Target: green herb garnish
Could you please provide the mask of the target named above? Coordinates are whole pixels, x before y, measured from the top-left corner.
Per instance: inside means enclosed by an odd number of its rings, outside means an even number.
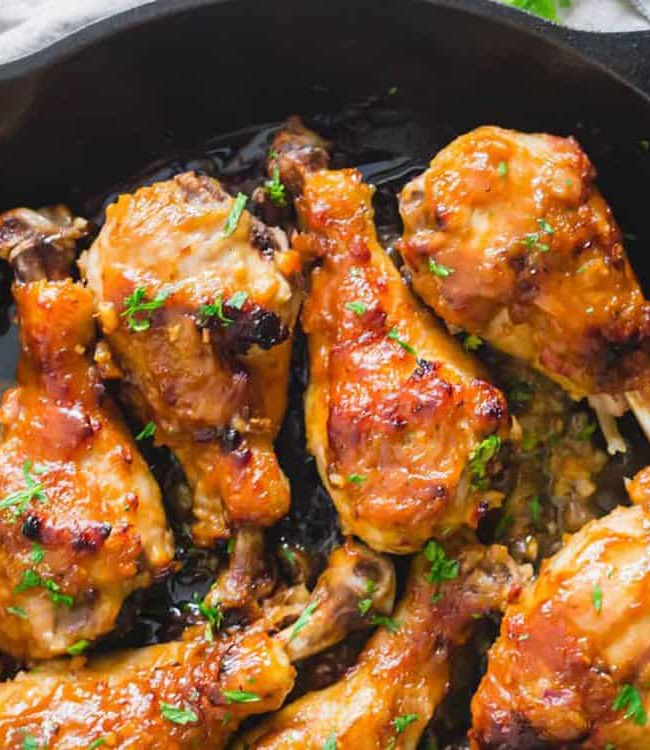
[[[380,626],[385,627],[388,631],[392,633],[396,633],[399,629],[399,624],[393,619],[389,617],[382,615],[374,614],[370,620],[370,624],[374,626]]]
[[[493,434],[484,439],[475,449],[471,451],[469,458],[469,466],[472,476],[472,486],[477,489],[485,489],[487,485],[487,467],[489,463],[498,453],[501,448],[502,442],[500,437]]]
[[[237,228],[239,221],[248,199],[246,195],[240,192],[239,192],[236,197],[226,220],[224,227],[224,236],[230,236]]]
[[[170,293],[168,290],[160,290],[152,300],[146,300],[146,287],[138,287],[124,300],[124,310],[121,314],[121,317],[126,317],[129,329],[135,332],[142,332],[148,330],[151,325],[151,313],[155,310],[163,306]]]
[[[203,305],[199,306],[200,325],[206,325],[210,319],[216,317],[225,328],[234,322],[233,319],[229,318],[224,314],[223,307],[223,302],[222,295],[218,295],[213,304]]]
[[[83,639],[76,642],[66,649],[67,653],[74,656],[82,654],[86,650],[90,644],[90,640]]]
[[[28,614],[26,610],[22,607],[18,606],[7,606],[6,609],[7,613],[18,617],[21,619],[28,619]]]
[[[272,176],[270,180],[266,180],[264,184],[265,190],[272,202],[281,207],[287,206],[285,187],[280,179],[280,173],[279,166],[276,161],[272,171]],[[268,158],[277,160],[278,156],[277,151],[271,150]]]
[[[430,257],[428,263],[430,272],[435,275],[442,278],[446,278],[453,274],[455,269],[436,262],[435,259]]]
[[[241,311],[245,303],[248,298],[248,294],[243,291],[237,291],[228,299],[226,303],[228,307]]]
[[[150,420],[136,436],[135,439],[138,441],[152,437],[156,431],[156,424]]]
[[[192,709],[184,709],[178,706],[164,702],[161,702],[161,715],[169,721],[176,724],[183,725],[198,721],[198,716]]]
[[[430,540],[426,545],[424,549],[424,554],[427,560],[432,564],[428,576],[429,583],[442,583],[454,579],[458,576],[460,567],[458,560],[448,558],[442,546],[436,540]]]
[[[326,741],[322,747],[322,750],[337,750],[337,745],[336,736],[333,731],[329,736]]]
[[[14,587],[14,593],[20,593],[31,588],[40,587],[44,588],[47,592],[51,600],[55,605],[62,604],[70,608],[74,605],[74,601],[73,597],[60,593],[60,587],[54,580],[42,578],[33,568],[23,571],[23,575],[20,583]]]
[[[529,505],[530,515],[533,523],[537,523],[540,513],[541,509],[541,505],[539,496],[535,495],[529,501]]]
[[[615,711],[626,709],[624,716],[625,719],[632,719],[634,723],[640,726],[645,726],[647,722],[647,716],[642,699],[636,687],[630,684],[625,684],[620,690],[615,700],[612,705],[612,709]]]
[[[505,161],[501,161],[498,165],[497,170],[500,177],[504,178],[507,176],[508,172],[508,165]]]
[[[207,641],[212,641],[214,637],[214,630],[219,630],[223,623],[224,616],[219,604],[212,606],[206,604],[205,599],[201,599],[195,591],[193,599],[193,602],[197,607],[202,616],[207,620],[205,631],[205,637]]]
[[[26,460],[23,465],[22,470],[25,484],[25,488],[10,494],[0,501],[0,511],[10,509],[16,518],[22,515],[31,501],[36,500],[43,502],[47,502],[47,496],[42,482],[38,482],[31,476],[32,466],[31,461]],[[38,475],[44,473],[45,469],[36,465],[33,469],[34,474]]]
[[[594,586],[592,593],[592,601],[595,611],[600,614],[602,607],[602,590],[597,582]]]
[[[416,721],[419,718],[417,713],[412,713],[410,714],[406,714],[396,717],[392,722],[396,729],[397,733],[403,733],[410,724]]]
[[[366,616],[370,610],[373,602],[371,598],[364,598],[358,602],[358,610],[361,616]]]
[[[348,476],[348,480],[350,483],[357,484],[361,484],[366,481],[366,475],[356,474],[353,473]]]
[[[222,693],[228,703],[248,703],[260,701],[261,697],[256,693],[239,690],[223,690]]]
[[[406,351],[411,355],[416,356],[416,350],[405,340],[401,338],[398,331],[396,327],[393,327],[387,334],[388,338],[395,341]]]
[[[353,301],[345,304],[345,308],[359,316],[364,314],[367,309],[364,303],[357,301]]]
[[[473,334],[470,334],[465,337],[463,344],[464,348],[468,351],[475,351],[479,349],[483,345],[483,341],[480,337]]]
[[[315,610],[319,606],[320,602],[317,600],[306,606],[295,623],[292,629],[290,638],[291,640],[297,636],[297,634],[305,628],[309,622]]]

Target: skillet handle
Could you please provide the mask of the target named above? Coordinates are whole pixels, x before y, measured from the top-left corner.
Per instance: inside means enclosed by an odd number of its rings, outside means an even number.
[[[606,68],[616,73],[647,96],[650,96],[650,31],[599,33],[581,31],[554,26],[551,31],[556,37],[590,58],[600,63]]]
[[[502,3],[491,0],[427,0],[434,2],[452,3],[471,10],[477,10],[487,17],[500,17],[514,26],[525,27],[540,35],[549,37],[583,54],[619,76],[641,91],[646,97],[650,97],[650,31],[620,32],[590,32],[578,30],[555,24]]]

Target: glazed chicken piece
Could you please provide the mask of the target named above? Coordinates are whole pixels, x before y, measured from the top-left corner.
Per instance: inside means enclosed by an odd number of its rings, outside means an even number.
[[[0,685],[0,746],[6,750],[24,750],[27,736],[35,747],[62,750],[97,747],[102,739],[106,747],[139,750],[223,748],[241,721],[249,716],[278,709],[293,687],[295,675],[291,662],[301,659],[343,638],[350,629],[369,624],[366,617],[349,614],[359,601],[358,578],[372,583],[368,611],[385,614],[393,610],[395,581],[392,563],[357,543],[350,542],[333,553],[300,618],[272,638],[267,632],[269,623],[262,619],[243,632],[219,635],[196,626],[188,630],[183,641],[168,643],[102,657],[52,662],[35,672],[20,673],[13,681]]]
[[[93,293],[107,339],[123,376],[124,391],[143,422],[156,424],[155,442],[169,447],[182,464],[193,494],[193,536],[198,545],[209,546],[242,525],[269,526],[286,513],[289,503],[289,487],[276,459],[272,444],[285,411],[291,333],[300,300],[295,283],[300,261],[296,253],[288,249],[283,231],[266,227],[244,209],[245,196],[230,197],[213,178],[187,173],[122,196],[106,211],[106,222],[81,265]]]
[[[428,539],[463,524],[476,525],[480,514],[501,498],[488,490],[489,465],[509,431],[507,407],[501,392],[484,380],[481,368],[433,319],[416,301],[394,265],[379,244],[373,222],[372,191],[355,169],[326,170],[327,155],[324,143],[294,118],[274,141],[270,172],[278,165],[282,180],[295,196],[300,232],[291,244],[305,258],[321,257],[323,263],[312,273],[310,294],[303,311],[302,324],[309,338],[310,381],[306,399],[306,424],[309,449],[316,457],[319,473],[337,508],[345,533],[354,533],[376,549],[405,554],[422,548]]]
[[[650,746],[650,724],[647,719],[650,703],[647,634],[650,623],[650,514],[645,506],[619,507],[605,517],[587,524],[569,540],[563,549],[543,564],[538,580],[506,612],[500,636],[490,652],[488,670],[472,702],[474,748],[489,750],[541,750],[554,747],[584,748],[590,750],[644,750]]]
[[[595,184],[596,171],[576,140],[543,134],[526,134],[494,127],[481,127],[456,139],[434,157],[427,171],[405,186],[399,199],[405,234],[399,248],[411,272],[417,293],[453,328],[462,328],[538,369],[564,387],[576,399],[591,395],[611,451],[624,450],[613,419],[625,410],[624,393],[631,391],[630,403],[650,436],[650,412],[644,413],[643,397],[635,390],[650,386],[650,304],[646,301],[623,248],[621,232]]]
[[[519,590],[527,569],[517,569],[503,547],[468,547],[455,560],[447,558],[442,548],[433,542],[413,562],[405,594],[392,619],[383,619],[384,625],[373,636],[364,649],[355,667],[340,681],[323,690],[309,693],[270,717],[246,734],[234,747],[238,750],[320,750],[327,747],[342,750],[414,750],[422,733],[448,688],[450,653],[468,639],[477,618],[489,612],[502,608]]]
[[[84,645],[111,630],[126,596],[166,572],[174,557],[173,540],[168,530],[158,487],[111,398],[105,392],[91,357],[95,336],[91,292],[68,277],[76,240],[86,233],[85,222],[73,218],[62,206],[48,211],[13,210],[0,216],[0,256],[10,259],[16,274],[13,291],[20,330],[20,356],[17,375],[18,386],[4,392],[0,417],[0,648],[18,658],[47,658]]]

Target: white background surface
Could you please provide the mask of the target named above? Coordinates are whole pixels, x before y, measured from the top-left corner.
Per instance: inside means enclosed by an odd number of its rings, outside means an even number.
[[[155,0],[0,0],[0,63],[26,55],[92,22],[123,10]],[[564,19],[567,24],[583,29],[612,31],[650,28],[647,18],[650,18],[650,0],[573,0],[571,9],[564,12]],[[646,19],[635,7],[646,8]]]

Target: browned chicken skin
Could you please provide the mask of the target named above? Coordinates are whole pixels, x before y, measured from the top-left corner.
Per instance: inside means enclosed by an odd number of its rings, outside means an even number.
[[[456,139],[434,157],[427,171],[404,187],[399,200],[405,233],[400,249],[412,273],[415,289],[449,325],[460,327],[538,368],[578,398],[591,394],[618,394],[650,383],[650,305],[645,300],[622,245],[622,236],[607,204],[595,186],[596,171],[576,140],[543,134],[526,134],[494,127],[482,127]]]
[[[304,258],[321,257],[323,262],[312,274],[310,294],[303,311],[302,324],[309,337],[310,382],[306,400],[306,426],[310,451],[316,456],[319,472],[334,501],[345,531],[355,533],[376,549],[404,553],[420,549],[430,537],[466,523],[475,526],[480,512],[499,499],[486,490],[486,482],[477,483],[468,464],[473,453],[488,435],[494,449],[508,433],[509,419],[503,394],[484,380],[480,368],[416,301],[393,264],[378,243],[373,222],[372,190],[355,170],[330,171],[322,168],[326,160],[323,142],[293,119],[274,141],[281,177],[298,195],[296,203],[300,233],[292,243]]]
[[[235,746],[239,750],[321,750],[327,746],[341,750],[414,750],[419,738],[448,687],[450,652],[468,639],[476,618],[503,607],[510,597],[518,593],[523,578],[503,547],[477,547],[465,548],[456,561],[446,559],[443,574],[439,558],[426,553],[415,557],[405,594],[392,619],[374,634],[362,653],[356,666],[339,682],[321,691],[307,694],[272,716],[246,734]]]
[[[357,603],[356,577],[365,574],[374,585],[368,610],[384,614],[393,610],[395,581],[392,563],[364,547],[350,541],[339,550],[334,551],[300,619],[272,638],[266,631],[270,623],[260,620],[241,633],[207,636],[203,628],[190,628],[183,640],[92,659],[54,662],[33,672],[19,674],[13,681],[0,685],[0,746],[6,750],[22,750],[25,735],[49,750],[77,750],[103,739],[105,746],[133,750],[220,750],[245,717],[278,709],[294,685],[295,672],[290,662],[303,658],[343,638],[363,618],[350,618],[347,602],[351,595]],[[320,610],[328,616],[318,617]]]
[[[0,413],[0,648],[18,657],[44,658],[63,653],[78,642],[89,641],[111,630],[125,598],[135,589],[146,586],[172,563],[174,553],[171,534],[167,528],[159,490],[113,402],[104,389],[91,359],[95,336],[91,292],[66,277],[82,224],[59,209],[41,214],[23,208],[0,215],[0,254],[10,259],[20,279],[12,287],[20,330],[21,348],[16,387],[5,392]]]
[[[285,410],[291,333],[300,300],[294,282],[300,263],[295,253],[287,249],[283,232],[266,228],[243,208],[242,198],[232,199],[214,179],[187,173],[122,196],[107,209],[106,221],[82,265],[95,298],[106,336],[124,374],[125,390],[143,420],[156,422],[155,442],[169,446],[181,462],[193,492],[194,538],[203,546],[230,535],[233,525],[269,526],[287,512],[290,489],[277,461],[272,444]],[[133,302],[146,305],[133,311]]]
[[[572,537],[561,551],[544,563],[538,580],[506,611],[499,639],[490,651],[487,672],[472,702],[474,748],[488,750],[544,750],[557,747],[590,750],[646,750],[650,745],[650,725],[647,719],[650,704],[647,635],[650,624],[650,516],[645,505],[628,508],[618,508],[602,519],[590,522]]]

